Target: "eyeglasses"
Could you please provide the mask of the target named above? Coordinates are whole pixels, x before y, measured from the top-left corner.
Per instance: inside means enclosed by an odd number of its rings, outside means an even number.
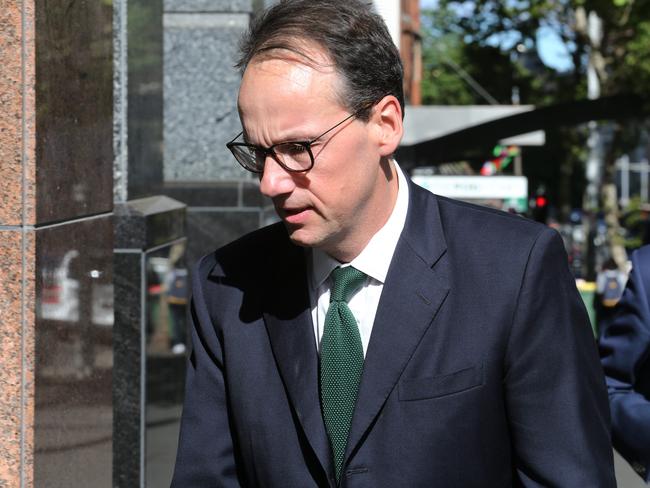
[[[256,173],[263,173],[266,159],[270,155],[285,171],[299,173],[308,171],[314,166],[314,157],[311,145],[333,130],[354,117],[358,116],[362,111],[360,110],[350,115],[315,138],[305,141],[291,141],[283,142],[267,147],[234,141],[240,137],[244,132],[239,133],[235,138],[226,145],[240,165],[247,170]]]

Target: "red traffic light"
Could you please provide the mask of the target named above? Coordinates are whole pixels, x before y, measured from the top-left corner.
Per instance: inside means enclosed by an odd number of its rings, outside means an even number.
[[[538,195],[540,196],[537,196],[535,201],[537,209],[538,208],[544,207],[546,206],[548,202],[546,196],[542,195]]]

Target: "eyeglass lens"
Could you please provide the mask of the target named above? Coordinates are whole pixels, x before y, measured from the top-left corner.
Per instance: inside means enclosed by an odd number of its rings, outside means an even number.
[[[242,165],[247,169],[257,172],[262,172],[264,168],[266,158],[268,152],[285,167],[290,170],[297,171],[303,171],[309,169],[312,165],[312,159],[307,144],[289,142],[274,146],[269,152],[261,149],[250,146],[234,146],[235,154]]]

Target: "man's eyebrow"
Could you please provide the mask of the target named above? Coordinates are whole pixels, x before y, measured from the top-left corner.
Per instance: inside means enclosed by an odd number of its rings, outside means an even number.
[[[310,141],[318,135],[304,136],[298,135],[294,136],[289,133],[290,135],[285,137],[279,138],[271,144],[274,146],[280,144],[296,142],[306,142]],[[242,138],[246,144],[259,147],[271,147],[258,144],[249,140],[244,131],[242,134]]]

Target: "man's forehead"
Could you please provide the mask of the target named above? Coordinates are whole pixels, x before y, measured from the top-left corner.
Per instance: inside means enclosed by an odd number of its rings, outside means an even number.
[[[271,96],[275,87],[281,87],[285,93],[295,92],[297,94],[318,88],[318,95],[337,101],[341,92],[341,80],[334,66],[326,55],[320,50],[310,57],[284,49],[276,49],[271,51],[265,51],[255,56],[251,61],[244,72],[240,88],[238,104],[242,109],[242,98],[258,98],[266,95]],[[265,89],[262,93],[259,89],[259,80],[264,80]]]
[[[316,79],[334,73],[333,69],[328,67],[322,68],[315,67],[296,57],[278,56],[255,59],[249,64],[244,75],[244,78],[258,74],[262,74],[270,78],[279,78],[281,82],[294,84],[300,87],[306,87]]]

